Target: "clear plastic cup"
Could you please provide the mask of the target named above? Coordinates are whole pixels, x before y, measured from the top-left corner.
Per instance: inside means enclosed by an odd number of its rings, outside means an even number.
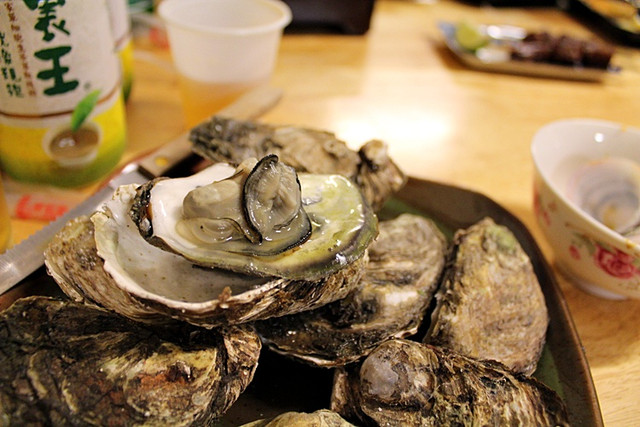
[[[196,125],[253,88],[268,83],[272,75],[284,27],[291,22],[291,11],[285,3],[277,0],[164,0],[157,9],[166,26],[174,64],[178,72],[186,122],[189,127]]]

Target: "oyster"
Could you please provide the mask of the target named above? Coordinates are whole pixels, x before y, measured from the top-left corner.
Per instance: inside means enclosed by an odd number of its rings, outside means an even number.
[[[251,157],[261,158],[269,154],[277,154],[283,162],[293,167],[299,172],[306,172],[316,174],[338,174],[349,178],[358,185],[374,210],[380,209],[386,200],[404,185],[406,177],[390,158],[385,144],[378,140],[371,141],[362,146],[358,152],[353,151],[341,140],[331,133],[323,131],[287,126],[277,126],[251,121],[242,121],[215,116],[210,120],[192,129],[190,137],[194,151],[202,156],[215,162],[228,162],[236,165]]]
[[[272,172],[273,178],[265,179],[262,169],[277,165],[277,156],[266,156],[248,173],[244,163],[235,171],[228,164],[216,164],[194,175],[184,178],[154,180],[140,187],[132,208],[132,217],[143,235],[150,243],[180,254],[196,264],[208,267],[216,267],[259,276],[272,276],[302,280],[317,280],[338,271],[362,256],[377,232],[377,220],[357,187],[340,175],[299,174],[299,188],[295,178],[281,178],[295,183],[286,183],[289,192],[296,192],[297,197],[280,197],[284,212],[281,216],[273,206],[277,197],[274,184],[283,172]],[[252,185],[259,180],[262,185]]]
[[[261,420],[256,421],[243,425],[243,427],[306,427],[310,426],[319,427],[354,427],[354,425],[348,422],[336,413],[325,409],[310,413],[296,412],[288,412],[275,417],[271,419]]]
[[[184,325],[171,329],[153,330],[107,311],[86,305],[43,297],[30,297],[19,300],[0,315],[0,423],[6,425],[204,425],[218,418],[231,406],[253,378],[261,346],[259,339],[251,327],[235,326],[209,331]]]
[[[129,215],[130,208],[137,194],[135,185],[121,186],[114,194],[113,199],[91,217],[80,217],[68,223],[52,240],[45,252],[45,263],[49,273],[68,296],[75,300],[97,304],[133,319],[150,323],[166,323],[173,318],[206,327],[242,323],[292,313],[319,306],[343,297],[356,285],[367,257],[358,259],[337,272],[313,281],[268,278],[235,273],[220,269],[206,269],[195,266],[183,257],[151,245],[143,239]]]
[[[447,349],[405,340],[392,339],[382,343],[361,363],[337,370],[333,388],[331,408],[349,421],[364,425],[422,425],[426,426],[445,425],[511,425],[568,426],[568,418],[564,404],[555,392],[534,379],[514,373],[500,363],[492,361],[481,361],[460,355]]]
[[[369,352],[382,341],[392,337],[404,337],[415,334],[430,304],[444,265],[447,246],[446,239],[433,222],[423,217],[410,214],[403,214],[392,220],[380,222],[378,238],[368,247],[369,261],[358,287],[345,298],[311,311],[256,322],[256,327],[264,343],[277,352],[315,365],[327,367],[343,365],[357,360]]]
[[[452,256],[445,270],[443,282],[436,295],[437,305],[432,315],[430,327],[424,339],[425,343],[448,347],[459,353],[476,358],[497,360],[515,371],[530,374],[534,372],[544,344],[549,319],[544,297],[530,260],[508,228],[496,224],[491,218],[485,218],[467,229],[457,231],[454,237]]]

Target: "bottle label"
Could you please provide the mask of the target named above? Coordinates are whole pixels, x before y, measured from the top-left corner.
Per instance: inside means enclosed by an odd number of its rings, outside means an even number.
[[[0,167],[17,179],[67,186],[79,185],[99,179],[116,165],[124,149],[125,127],[118,58],[116,54],[105,1],[23,0],[0,3]]]

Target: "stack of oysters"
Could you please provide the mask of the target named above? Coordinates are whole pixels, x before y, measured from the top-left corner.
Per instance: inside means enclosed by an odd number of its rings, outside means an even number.
[[[544,298],[528,257],[508,229],[487,218],[455,234],[450,243],[432,220],[410,213],[380,222],[376,214],[406,179],[389,157],[384,143],[372,140],[355,153],[329,132],[215,117],[191,131],[195,151],[213,163],[194,175],[120,187],[106,205],[90,216],[77,218],[66,225],[45,251],[46,268],[69,299],[25,297],[0,314],[0,419],[3,425],[105,425],[205,425],[219,420],[252,382],[262,349],[334,373],[333,389],[326,409],[310,413],[287,413],[270,420],[257,420],[251,425],[359,425],[512,424],[567,425],[567,414],[563,402],[554,392],[531,377],[543,349],[548,320]]]

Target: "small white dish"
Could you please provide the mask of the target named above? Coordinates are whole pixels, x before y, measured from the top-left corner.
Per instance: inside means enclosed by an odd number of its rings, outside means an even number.
[[[628,127],[616,123],[599,120],[581,119],[569,119],[551,123],[541,128],[533,138],[531,150],[535,167],[534,184],[534,207],[537,220],[543,233],[553,248],[558,266],[571,277],[576,285],[589,292],[601,297],[614,299],[640,298],[640,244],[633,241],[631,234],[623,235],[640,214],[637,204],[629,194],[635,192],[636,166],[640,164],[640,129]],[[607,216],[607,209],[620,210],[618,218]],[[617,201],[607,206],[606,199]]]

